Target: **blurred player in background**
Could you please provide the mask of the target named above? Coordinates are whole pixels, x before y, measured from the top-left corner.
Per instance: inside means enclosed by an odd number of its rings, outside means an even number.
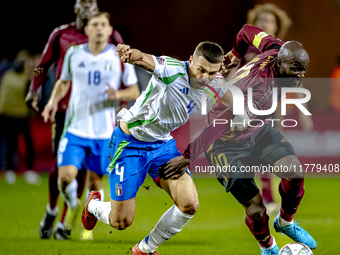
[[[292,41],[284,43],[256,27],[246,24],[237,34],[233,49],[225,57],[231,60],[229,67],[238,64],[247,52],[249,45],[254,45],[261,53],[257,55],[246,65],[242,68],[229,80],[228,84],[237,86],[243,91],[245,99],[245,114],[254,121],[251,125],[242,130],[229,131],[227,124],[217,125],[211,124],[216,119],[231,119],[233,108],[227,108],[222,105],[215,106],[209,111],[206,126],[202,133],[187,148],[183,155],[168,162],[165,168],[165,176],[170,177],[174,175],[178,178],[178,173],[184,173],[187,165],[204,151],[206,151],[206,157],[210,165],[221,168],[229,166],[233,167],[238,171],[224,171],[216,172],[216,176],[227,192],[231,193],[245,209],[246,215],[245,223],[260,245],[261,255],[278,255],[279,249],[274,238],[270,233],[268,222],[269,218],[259,190],[254,181],[255,171],[244,171],[245,166],[259,166],[286,167],[285,171],[274,171],[281,179],[279,189],[281,197],[281,211],[274,221],[274,227],[277,232],[285,234],[296,242],[305,243],[310,249],[315,249],[317,244],[310,234],[299,226],[293,219],[304,194],[304,171],[290,143],[283,137],[281,133],[274,129],[268,119],[271,119],[273,114],[261,116],[251,112],[248,103],[248,88],[252,87],[252,101],[254,109],[265,110],[271,109],[273,104],[273,88],[278,89],[277,101],[280,97],[281,87],[299,87],[309,65],[309,56],[300,43]],[[231,94],[229,90],[224,97]],[[257,121],[259,118],[262,122]]]
[[[152,73],[152,77],[147,88],[137,100],[133,107],[120,111],[117,118],[120,122],[118,127],[113,132],[110,144],[110,154],[112,158],[110,165],[110,186],[111,202],[100,202],[100,193],[92,192],[83,210],[82,219],[83,224],[86,229],[93,229],[97,223],[97,219],[119,230],[125,229],[132,224],[135,215],[136,203],[136,195],[148,173],[157,185],[165,190],[174,201],[174,205],[163,215],[149,235],[135,246],[132,250],[132,254],[136,255],[149,254],[158,254],[155,250],[161,244],[170,239],[184,227],[194,215],[198,208],[198,197],[194,182],[188,171],[176,180],[166,180],[161,177],[159,169],[172,158],[180,155],[170,132],[185,124],[193,113],[200,109],[202,96],[200,92],[219,97],[224,95],[224,89],[214,89],[213,86],[226,84],[222,75],[218,74],[223,60],[223,50],[218,44],[210,42],[202,42],[196,48],[194,53],[186,63],[166,56],[156,57],[142,52],[127,45],[118,45],[117,50],[123,62],[127,62],[141,67]]]
[[[65,54],[68,48],[72,46],[86,43],[88,39],[84,32],[84,27],[91,13],[98,11],[97,0],[76,0],[74,10],[76,17],[76,21],[69,24],[63,25],[55,29],[50,36],[42,54],[42,59],[39,65],[36,69],[36,75],[32,81],[29,92],[26,98],[27,104],[37,111],[39,111],[38,104],[38,98],[37,91],[39,87],[43,85],[47,78],[47,73],[52,64],[56,62],[56,79],[58,80],[60,76]],[[39,235],[42,239],[51,237],[53,224],[59,210],[57,204],[59,192],[57,184],[58,172],[57,165],[49,171],[49,203],[46,208],[46,212],[40,223]],[[56,157],[60,138],[64,128],[65,113],[70,95],[70,91],[68,91],[65,97],[60,100],[54,123],[52,126],[52,138],[53,150]],[[64,223],[67,207],[65,203],[61,218],[56,227],[54,233],[54,238],[59,239],[68,239],[65,229]],[[78,180],[78,197],[81,197],[83,192],[86,178],[86,171],[79,171]],[[123,41],[119,33],[114,29],[108,41],[115,44],[122,43]]]
[[[86,168],[92,172],[93,182],[91,190],[99,191],[103,200],[104,194],[102,187],[102,174],[108,174],[107,170],[110,163],[108,149],[110,138],[116,123],[113,102],[107,99],[128,101],[136,99],[139,95],[136,75],[132,65],[124,64],[124,72],[121,67],[121,62],[115,46],[108,43],[108,39],[112,33],[113,28],[110,24],[110,17],[108,13],[97,13],[90,17],[84,31],[89,39],[87,44],[70,47],[66,53],[61,75],[52,92],[51,97],[42,114],[45,122],[49,119],[53,122],[59,101],[65,96],[72,82],[72,90],[66,117],[64,132],[59,145],[57,158],[58,166],[58,188],[71,209],[77,209],[77,184],[76,177],[84,162]],[[119,91],[122,82],[129,88]]]

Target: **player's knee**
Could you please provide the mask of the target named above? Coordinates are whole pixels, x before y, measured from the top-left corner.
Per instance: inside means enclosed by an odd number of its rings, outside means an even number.
[[[198,198],[197,200],[189,201],[186,203],[181,204],[183,205],[178,205],[178,208],[184,213],[189,215],[193,215],[197,212],[199,207],[199,203]]]
[[[133,222],[133,217],[132,219],[128,218],[120,219],[112,219],[110,216],[110,225],[114,228],[118,230],[123,230],[130,226]]]
[[[263,205],[255,204],[251,204],[250,206],[245,208],[247,215],[252,216],[250,217],[258,219],[262,218],[265,213],[265,206]]]

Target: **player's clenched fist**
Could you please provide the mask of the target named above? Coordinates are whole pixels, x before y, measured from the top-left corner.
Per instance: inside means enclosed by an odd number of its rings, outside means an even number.
[[[133,64],[142,57],[142,53],[138,50],[134,49],[131,49],[129,45],[122,44],[118,44],[117,49],[116,49],[122,62],[124,63],[128,63]]]

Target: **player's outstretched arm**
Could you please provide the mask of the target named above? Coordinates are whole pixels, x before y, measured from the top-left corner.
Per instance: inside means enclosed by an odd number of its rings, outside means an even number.
[[[58,80],[55,84],[55,85],[53,89],[49,100],[44,109],[44,110],[41,115],[44,119],[45,124],[49,119],[52,122],[56,121],[55,120],[55,115],[57,111],[59,101],[65,96],[67,92],[70,87],[70,81],[68,81]]]
[[[122,62],[132,64],[138,66],[147,70],[148,71],[153,72],[155,69],[155,64],[153,59],[151,55],[149,54],[144,53],[139,50],[135,49],[131,49],[129,45],[122,44],[118,44],[117,49],[116,49]]]

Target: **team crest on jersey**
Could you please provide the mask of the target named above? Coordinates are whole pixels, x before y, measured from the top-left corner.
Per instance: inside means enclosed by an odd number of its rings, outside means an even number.
[[[123,193],[122,184],[116,184],[116,194],[117,196],[121,196]]]
[[[156,59],[159,65],[164,65],[165,60],[163,59],[165,58],[160,57],[156,57]]]
[[[245,109],[249,117],[252,117],[253,114],[250,110],[248,106],[246,107],[245,108]],[[255,109],[259,109],[257,107],[253,102],[253,106]]]
[[[106,60],[105,63],[105,71],[109,72],[112,71],[113,65],[112,61],[108,60]]]

